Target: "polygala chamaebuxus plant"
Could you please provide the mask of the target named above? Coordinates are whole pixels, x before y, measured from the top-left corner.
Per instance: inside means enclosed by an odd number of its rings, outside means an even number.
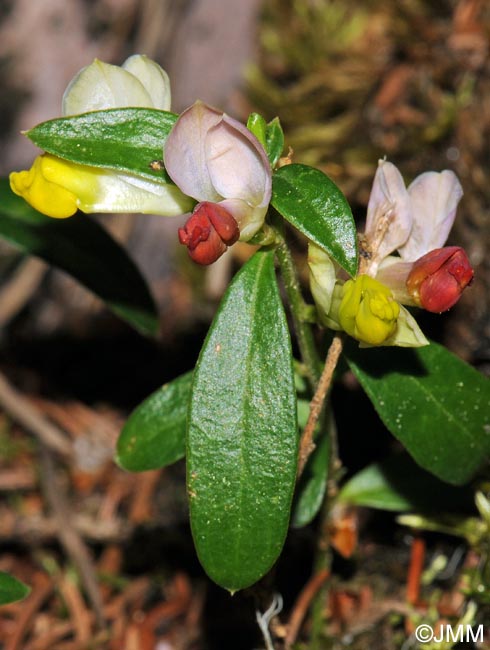
[[[188,217],[176,235],[198,264],[210,264],[240,241],[255,245],[248,260],[232,280],[217,311],[193,373],[178,378],[149,397],[132,413],[119,438],[116,462],[131,471],[155,469],[186,456],[192,532],[202,565],[214,581],[233,592],[253,584],[273,566],[282,549],[292,508],[295,522],[305,526],[319,512],[326,497],[327,479],[333,486],[339,475],[331,402],[327,400],[338,362],[343,354],[383,421],[420,466],[435,476],[430,479],[459,485],[468,482],[490,455],[490,393],[486,379],[442,347],[427,341],[411,308],[440,312],[453,306],[474,275],[465,251],[456,245],[444,248],[463,190],[453,171],[422,173],[407,188],[399,171],[390,161],[379,161],[368,206],[365,232],[358,235],[348,202],[338,187],[320,170],[282,158],[284,138],[278,118],[268,122],[254,113],[245,125],[199,100],[179,116],[171,112],[168,76],[148,58],[134,55],[121,68],[96,61],[81,71],[70,84],[63,99],[63,116],[35,126],[26,135],[44,151],[29,171],[13,172],[9,181],[15,196],[2,185],[7,207],[0,234],[24,249],[65,267],[66,260],[54,254],[53,238],[69,233],[69,219],[46,228],[50,217],[68,217],[77,212],[136,212]],[[308,239],[310,283],[314,306],[305,302],[286,234],[286,221]],[[142,288],[134,281],[124,283],[120,269],[113,273],[108,255],[103,276],[118,289],[118,304],[133,305],[122,314],[132,323],[152,306],[137,303]],[[300,359],[293,360],[288,324],[276,276],[281,275]],[[80,253],[80,268],[72,264],[69,271],[84,280],[81,267],[97,263],[108,245],[102,243],[89,261]],[[330,348],[322,362],[313,333],[318,327]],[[299,429],[296,407],[307,399],[312,401]],[[96,276],[89,286],[103,294]],[[78,214],[75,224],[87,218]]]

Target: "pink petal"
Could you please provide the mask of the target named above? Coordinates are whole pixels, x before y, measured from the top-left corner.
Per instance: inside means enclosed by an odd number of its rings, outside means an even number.
[[[240,230],[240,241],[247,241],[256,234],[263,224],[267,212],[268,206],[258,207],[252,207],[245,201],[241,199],[225,199],[218,204],[226,209],[233,217],[236,221]]]
[[[400,246],[405,243],[412,227],[412,216],[410,199],[402,177],[395,165],[380,159],[373,184],[368,207],[365,233],[369,243],[376,242],[383,223],[387,218],[389,224],[384,236],[375,250],[375,257],[380,261]]]
[[[224,114],[222,118],[215,126],[210,127],[206,140],[205,149],[208,169],[214,189],[225,199],[241,199],[253,207],[264,207],[268,205],[271,195],[271,175],[270,164],[263,148],[253,134],[244,125]]]
[[[457,206],[463,194],[462,186],[453,171],[445,170],[440,173],[434,172],[427,172],[418,176],[411,184],[408,189],[412,206],[413,218],[413,225],[410,237],[404,246],[399,248],[400,254],[404,260],[414,261],[431,250],[442,247],[446,241],[455,218]]]
[[[217,202],[222,198],[213,185],[207,165],[206,140],[209,130],[222,120],[221,113],[199,101],[182,113],[169,135],[164,146],[164,154],[165,168],[174,182],[183,193],[194,198],[199,201],[206,201]]]

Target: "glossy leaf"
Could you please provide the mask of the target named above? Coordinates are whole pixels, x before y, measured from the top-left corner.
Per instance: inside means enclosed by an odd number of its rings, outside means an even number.
[[[355,275],[357,271],[358,256],[357,249],[357,233],[350,206],[339,188],[320,170],[302,164],[290,164],[282,167],[276,171],[273,177],[273,187],[272,204],[279,213],[309,239],[326,251],[332,258],[351,275]]]
[[[385,510],[403,512],[407,511],[426,512],[430,511],[435,512],[469,509],[473,506],[473,491],[468,487],[456,487],[441,481],[431,474],[423,470],[406,454],[398,454],[382,461],[368,466],[352,477],[341,489],[338,496],[338,501],[350,505],[365,506]]]
[[[327,484],[330,453],[329,438],[324,434],[317,443],[316,447],[309,459],[299,482],[297,489],[297,495],[293,506],[292,527],[299,528],[308,525],[315,517],[318,513],[321,507],[325,496]]]
[[[258,251],[236,276],[226,293],[203,347],[195,372],[188,433],[188,486],[192,529],[198,555],[209,576],[231,592],[251,585],[269,570],[279,555],[286,534],[297,465],[297,431],[296,402],[289,333],[275,278],[273,252]]]
[[[0,179],[0,236],[25,252],[37,256],[68,273],[100,297],[119,316],[145,334],[155,334],[158,328],[158,319],[155,306],[145,282],[135,265],[124,250],[103,228],[86,216],[77,215],[67,220],[59,220],[46,217],[32,208],[21,198],[13,194],[6,179]]]
[[[271,167],[275,167],[284,149],[284,135],[278,116],[268,123],[265,120],[259,113],[251,113],[247,121],[247,128],[255,135],[266,151]]]
[[[387,428],[398,438],[419,465],[448,483],[461,484],[467,482],[490,456],[490,382],[475,370],[438,344],[433,344],[416,350],[399,348],[379,349],[357,349],[351,344],[346,351],[349,365],[360,382]]]
[[[187,414],[192,382],[192,372],[189,372],[166,384],[152,394],[133,411],[126,422],[118,439],[116,461],[122,468],[133,472],[137,472],[160,468],[173,463],[185,456]]]
[[[27,596],[31,591],[29,587],[11,575],[0,571],[0,605],[4,605],[21,600]]]
[[[266,150],[272,167],[274,168],[282,155],[284,148],[284,133],[278,117],[276,117],[268,123],[266,127],[266,132],[265,136],[266,140]]]
[[[164,183],[170,181],[161,164],[151,164],[162,160],[164,143],[178,116],[173,113],[156,109],[138,108],[121,108],[91,112],[69,117],[54,119],[41,123],[26,133],[33,143],[43,150],[62,158],[85,165],[123,171]]]
[[[249,115],[247,122],[247,127],[259,141],[265,149],[266,143],[266,132],[267,124],[264,118],[259,114],[254,112]]]

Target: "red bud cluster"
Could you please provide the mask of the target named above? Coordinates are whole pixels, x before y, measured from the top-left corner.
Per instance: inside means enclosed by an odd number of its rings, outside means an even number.
[[[406,282],[407,290],[416,303],[428,311],[438,313],[448,310],[457,302],[463,290],[473,279],[474,272],[463,248],[454,246],[435,249],[420,257],[413,265]]]
[[[217,260],[227,249],[231,245],[238,240],[240,233],[237,223],[230,213],[218,204],[210,202],[201,202],[197,206],[183,228],[178,229],[179,242],[187,246],[190,257],[198,264],[207,265]]]

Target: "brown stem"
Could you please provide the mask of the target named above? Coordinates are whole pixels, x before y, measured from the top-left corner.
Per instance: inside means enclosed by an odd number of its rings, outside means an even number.
[[[412,605],[416,606],[419,598],[421,580],[425,558],[425,541],[420,537],[415,537],[412,543],[410,565],[407,580],[407,601]]]
[[[323,569],[312,576],[299,595],[294,606],[289,620],[285,642],[285,646],[286,650],[290,650],[291,646],[295,643],[303,621],[312,601],[331,573],[328,569]]]
[[[343,340],[340,334],[336,334],[333,339],[328,351],[324,367],[314,395],[310,403],[309,417],[301,437],[299,449],[298,478],[302,473],[309,457],[315,448],[313,440],[314,431],[320,415],[327,395],[331,385],[333,375],[343,348]]]

